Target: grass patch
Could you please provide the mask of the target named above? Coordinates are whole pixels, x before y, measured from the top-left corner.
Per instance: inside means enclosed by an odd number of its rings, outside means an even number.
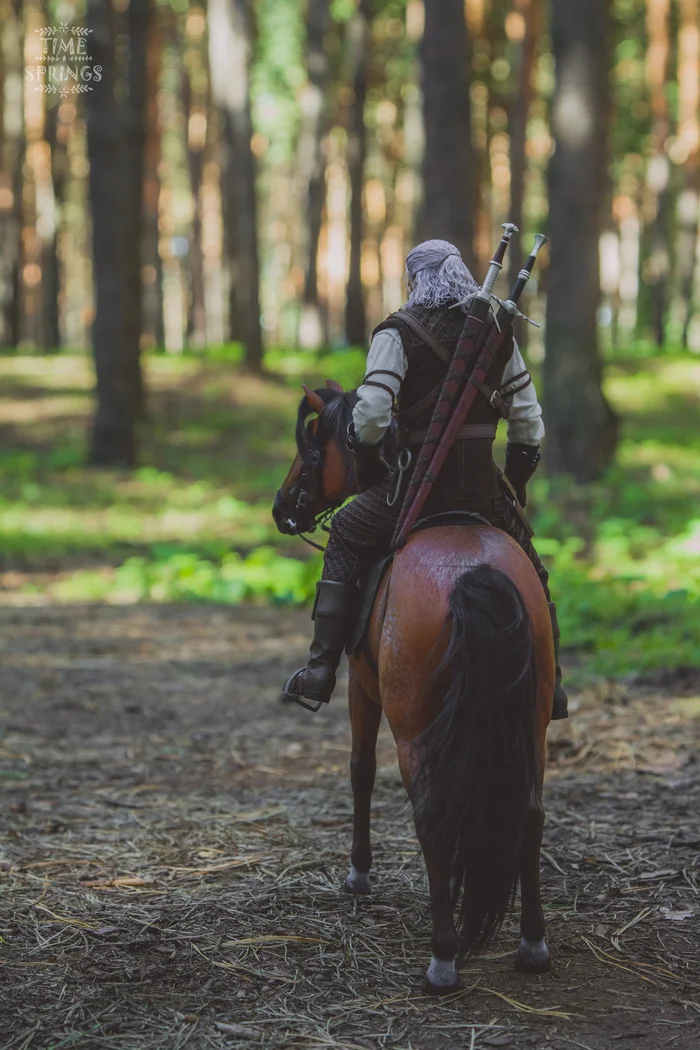
[[[301,603],[311,599],[321,560],[294,539],[279,536],[270,516],[271,499],[294,455],[293,430],[302,379],[317,386],[331,376],[349,389],[361,379],[365,358],[360,350],[324,354],[269,352],[266,362],[271,376],[260,378],[241,372],[236,348],[223,347],[205,357],[152,354],[146,358],[149,416],[140,433],[142,467],[133,473],[89,470],[83,460],[90,415],[92,378],[89,358],[68,354],[46,357],[19,355],[0,358],[0,376],[6,396],[0,403],[0,569],[5,589],[33,600],[188,601]],[[671,354],[651,359],[629,358],[609,366],[606,391],[624,420],[616,464],[598,484],[582,487],[540,476],[533,481],[530,505],[539,549],[550,569],[566,647],[579,658],[579,677],[700,664],[700,435],[696,423],[700,398],[700,361],[692,355]]]

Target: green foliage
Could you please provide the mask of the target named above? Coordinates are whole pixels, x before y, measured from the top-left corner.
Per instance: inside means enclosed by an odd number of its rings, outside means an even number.
[[[657,554],[658,575],[645,576],[645,566],[633,557],[634,538],[620,531],[614,546],[620,559],[620,572],[593,559],[581,558],[583,543],[576,539],[565,541],[538,539],[537,547],[549,567],[553,592],[557,604],[563,644],[568,652],[577,658],[577,681],[598,674],[614,675],[636,673],[682,665],[696,666],[700,664],[698,641],[700,634],[700,524],[699,520],[682,540],[669,541]],[[679,579],[684,579],[687,585],[675,587]]]
[[[341,384],[345,390],[354,389],[361,383],[364,375],[367,357],[366,351],[357,348],[333,352],[313,353],[301,351],[270,350],[265,357],[266,366],[273,372],[288,379],[295,388],[300,381],[317,386],[324,385],[326,378],[332,378]]]
[[[0,378],[13,397],[10,414],[3,419],[4,446],[0,456],[0,560],[7,579],[16,575],[15,589],[61,601],[182,601],[310,603],[322,561],[297,539],[277,534],[270,512],[272,497],[294,455],[293,429],[301,382],[320,387],[329,376],[350,389],[362,379],[366,355],[360,350],[325,353],[270,351],[265,361],[271,377],[261,380],[238,371],[236,348],[226,346],[206,355],[147,356],[153,422],[142,435],[144,466],[131,474],[88,470],[83,463],[84,432],[90,408],[86,360],[66,355],[45,359],[15,357],[0,360]],[[691,354],[621,359],[608,368],[607,393],[625,421],[616,464],[599,483],[583,487],[537,475],[531,486],[529,509],[536,529],[536,544],[550,571],[552,591],[559,610],[565,653],[579,681],[593,674],[621,675],[700,662],[700,434],[696,425],[700,360]]]
[[[106,599],[118,602],[154,601],[159,602],[200,601],[237,604],[246,600],[255,599],[282,604],[301,604],[309,601],[314,593],[316,580],[320,574],[320,559],[299,560],[282,556],[271,547],[261,547],[246,557],[230,552],[216,562],[191,552],[163,549],[152,558],[130,557],[114,572],[81,571],[56,584],[52,592],[55,599],[67,601],[97,601]]]

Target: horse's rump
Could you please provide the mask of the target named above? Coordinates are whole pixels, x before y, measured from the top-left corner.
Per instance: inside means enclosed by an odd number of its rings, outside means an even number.
[[[372,654],[379,668],[378,684],[383,705],[391,722],[390,706],[395,718],[401,708],[401,737],[412,739],[423,733],[432,720],[435,710],[424,684],[431,679],[447,648],[451,632],[445,629],[451,593],[458,578],[468,570],[480,565],[488,565],[505,573],[519,591],[531,620],[539,695],[544,699],[538,706],[538,728],[548,724],[554,681],[554,668],[549,611],[541,584],[529,559],[516,542],[500,529],[478,525],[465,527],[439,527],[414,535],[398,553],[379,591],[370,623],[369,641]],[[363,685],[369,675],[362,673]]]

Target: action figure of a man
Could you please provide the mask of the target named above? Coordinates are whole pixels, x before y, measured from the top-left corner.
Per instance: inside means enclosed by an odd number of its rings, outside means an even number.
[[[404,316],[391,315],[373,331],[364,383],[359,389],[347,443],[354,456],[361,493],[334,516],[324,558],[324,567],[315,605],[313,641],[307,666],[294,674],[285,685],[285,693],[316,702],[329,702],[335,685],[337,668],[352,625],[358,576],[363,565],[389,550],[402,500],[396,499],[397,473],[388,470],[380,452],[385,432],[395,418],[398,424],[398,445],[418,452],[432,416],[435,399],[427,395],[442,383],[462,330],[467,300],[479,288],[456,247],[444,240],[429,240],[412,249],[406,260],[406,278],[409,297],[401,312]],[[529,530],[493,459],[492,448],[498,422],[507,415],[506,475],[522,509],[526,503],[526,486],[539,461],[544,428],[536,391],[515,341],[508,359],[496,364],[488,376],[489,386],[498,391],[505,413],[484,396],[478,397],[445,462],[425,506],[424,516],[450,510],[474,511],[515,539],[531,560],[545,591],[552,620],[556,665],[556,678],[552,718],[567,718],[568,712],[559,661],[559,634],[555,606],[550,597],[547,572],[533,546]],[[430,345],[436,343],[448,353],[439,356]]]

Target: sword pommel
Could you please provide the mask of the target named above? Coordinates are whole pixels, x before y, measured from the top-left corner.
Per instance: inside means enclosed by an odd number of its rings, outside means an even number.
[[[519,273],[507,301],[497,300],[502,307],[497,319],[499,323],[507,317],[523,316],[517,308],[517,304],[530,278],[538,255],[543,246],[548,242],[548,238],[542,234],[536,234],[535,242],[530,254]]]
[[[490,304],[490,298],[499,273],[503,266],[503,261],[510,242],[514,234],[519,232],[518,227],[512,223],[502,223],[504,233],[491,262],[486,277],[482,286],[476,294],[476,298],[480,300],[484,303]]]
[[[544,245],[548,243],[548,238],[544,235],[539,233],[535,235],[535,243],[531,254],[537,255]]]

